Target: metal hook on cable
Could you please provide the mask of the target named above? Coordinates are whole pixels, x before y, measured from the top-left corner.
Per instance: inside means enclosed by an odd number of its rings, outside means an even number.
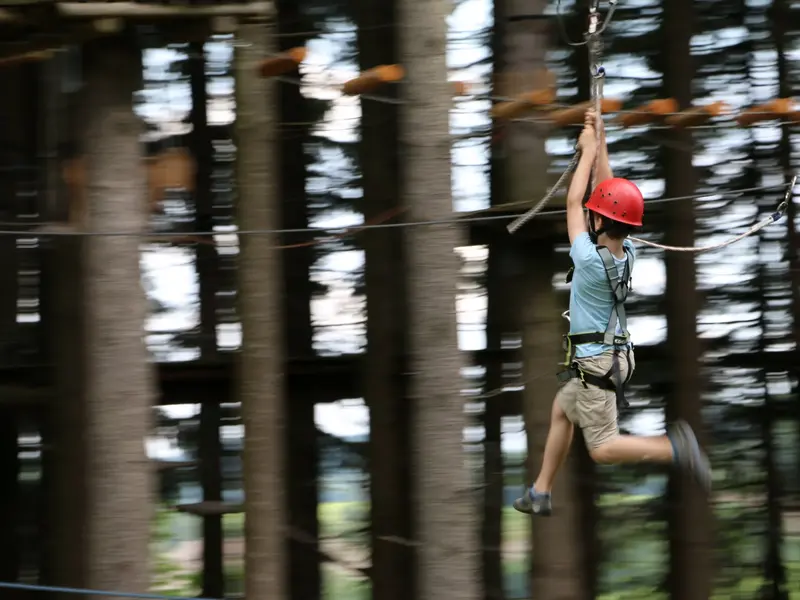
[[[797,175],[794,175],[790,183],[788,184],[783,201],[779,204],[772,216],[773,222],[775,222],[781,218],[785,213],[792,198],[793,191],[797,180]]]

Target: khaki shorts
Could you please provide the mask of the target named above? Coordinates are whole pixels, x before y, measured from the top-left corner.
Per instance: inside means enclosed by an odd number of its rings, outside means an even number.
[[[581,428],[587,447],[592,450],[606,443],[618,435],[618,415],[615,392],[590,385],[584,386],[580,379],[574,378],[563,384],[556,397],[556,401],[573,424]],[[575,359],[581,369],[587,373],[599,376],[605,375],[613,366],[613,350],[599,355]],[[632,348],[628,354],[630,366],[626,357],[626,351],[619,351],[619,365],[622,382],[628,377],[629,369],[631,374],[635,368],[635,358]]]

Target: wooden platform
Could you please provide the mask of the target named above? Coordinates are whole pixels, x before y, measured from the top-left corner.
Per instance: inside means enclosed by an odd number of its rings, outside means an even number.
[[[336,357],[322,357],[291,360],[288,365],[288,386],[295,398],[308,398],[316,403],[332,402],[346,398],[362,397],[362,355],[347,355]],[[215,399],[221,402],[234,402],[236,365],[232,356],[225,361],[213,363],[188,362],[159,364],[158,371],[161,394],[159,400],[161,405],[199,403],[204,400]],[[32,365],[23,367],[0,367],[0,405],[41,405],[56,400],[53,390],[53,368],[48,365]],[[636,384],[668,389],[674,378],[669,366],[666,344],[655,345],[636,347],[637,363]],[[731,368],[763,368],[773,372],[790,371],[796,369],[796,357],[793,351],[731,354],[708,366]],[[515,362],[513,353],[485,351],[465,353],[465,364],[477,365],[496,360],[511,363]],[[519,414],[521,395],[517,389],[496,396],[492,401],[502,403],[504,414]],[[559,368],[560,350],[554,348],[552,366],[553,377]],[[403,376],[398,368],[398,378]]]

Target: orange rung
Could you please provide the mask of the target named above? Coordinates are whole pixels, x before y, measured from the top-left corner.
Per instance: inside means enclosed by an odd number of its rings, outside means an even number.
[[[793,100],[790,98],[780,98],[764,104],[751,107],[747,109],[738,115],[737,121],[740,126],[748,126],[760,122],[781,118],[790,115],[793,111]]]
[[[380,65],[364,72],[356,78],[350,80],[345,83],[342,90],[345,95],[357,95],[370,92],[380,86],[381,84],[400,81],[404,77],[405,72],[402,66],[394,64],[392,65]]]
[[[278,76],[293,70],[304,60],[307,54],[307,49],[304,47],[295,47],[275,56],[265,59],[259,64],[259,72],[262,77],[269,77]]]
[[[583,124],[586,111],[594,106],[594,102],[585,102],[565,109],[556,110],[550,113],[549,116],[555,126],[562,127],[570,125]],[[618,112],[621,108],[622,102],[618,100],[606,99],[601,100],[601,113]]]
[[[551,88],[547,88],[524,93],[519,95],[513,100],[496,104],[492,109],[491,113],[494,118],[503,119],[510,119],[515,118],[530,110],[547,106],[553,103],[556,97],[555,89]]]
[[[682,128],[700,125],[712,118],[723,114],[728,107],[724,102],[719,101],[708,105],[702,106],[697,106],[674,115],[669,116],[665,121],[667,125],[678,128]]]
[[[453,91],[455,96],[463,96],[469,94],[469,86],[466,82],[460,81],[453,81],[451,83],[453,87]]]
[[[614,123],[621,125],[623,127],[632,127],[647,124],[657,120],[664,116],[678,111],[678,104],[676,100],[672,98],[653,100],[626,113],[620,114],[614,119]]]

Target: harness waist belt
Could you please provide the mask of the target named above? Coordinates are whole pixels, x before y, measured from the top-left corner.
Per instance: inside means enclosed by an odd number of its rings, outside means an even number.
[[[568,334],[565,336],[572,345],[575,346],[583,344],[594,343],[601,344],[605,342],[606,336],[606,332],[590,332],[588,333]],[[618,346],[623,346],[629,343],[629,336],[625,335],[616,335],[613,339],[613,345]]]
[[[615,391],[617,387],[612,379],[608,376],[599,376],[584,372],[574,365],[557,374],[558,380],[563,383],[574,378],[580,379],[587,384],[608,390]]]

